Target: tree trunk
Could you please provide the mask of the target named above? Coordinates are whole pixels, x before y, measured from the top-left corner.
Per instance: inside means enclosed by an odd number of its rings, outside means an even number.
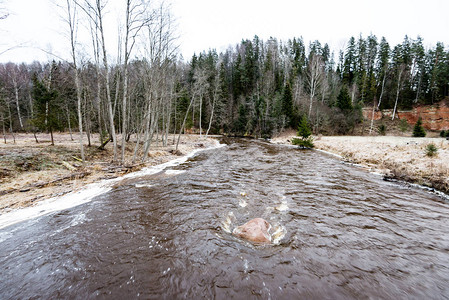
[[[73,141],[72,129],[71,128],[70,114],[69,109],[67,104],[66,102],[66,106],[67,118],[69,130],[71,141]]]
[[[379,109],[381,104],[384,91],[385,82],[386,76],[386,74],[384,74],[382,82],[381,93],[379,99],[378,106],[377,104],[377,109]]]
[[[394,120],[396,112],[398,102],[399,92],[400,92],[401,78],[403,72],[403,68],[401,68],[398,77],[398,82],[396,96],[394,108],[393,113],[392,120]]]
[[[419,77],[417,90],[416,95],[414,102],[415,103],[419,102],[418,101],[418,99],[421,87],[422,76],[420,75]]]
[[[92,42],[94,53],[95,63],[97,80],[96,81],[96,97],[97,113],[99,132],[100,144],[104,143],[105,138],[103,128],[103,122],[104,117],[102,117],[101,90],[101,84],[100,80],[101,76],[99,58],[99,41],[97,31],[92,28],[92,25],[91,28]],[[107,128],[107,126],[104,127]]]
[[[122,144],[121,153],[121,163],[124,164],[125,162],[125,151],[126,145],[127,123],[127,106],[128,80],[127,53],[125,53],[124,73],[123,84],[123,93],[122,114],[122,141],[121,146]],[[125,47],[127,47],[127,43],[125,40]]]
[[[84,104],[85,110],[83,115],[84,117],[84,122],[86,129],[86,133],[88,141],[88,147],[91,147],[91,134],[90,117],[89,110],[87,110],[88,105],[87,104],[87,97],[85,92],[84,95]]]
[[[178,149],[179,144],[181,135],[184,129],[185,125],[188,115],[189,112],[191,107],[194,100],[194,96],[193,94],[191,101],[190,101],[188,109],[186,110],[186,114],[184,118],[183,122],[180,129],[177,141],[175,150],[177,151]]]
[[[79,140],[80,152],[83,166],[85,162],[83,139],[83,127],[81,105],[81,85],[79,75],[79,71],[77,66],[75,46],[76,43],[75,38],[75,32],[76,28],[75,28],[77,20],[76,19],[76,4],[73,4],[73,9],[71,0],[67,0],[67,13],[68,21],[70,32],[71,52],[73,65],[75,76],[75,83],[77,99],[78,126],[79,128]],[[70,115],[69,118],[69,129],[70,127]],[[70,128],[71,139],[72,137],[71,130]]]
[[[310,97],[310,101],[308,114],[308,118],[309,120],[311,115],[313,103],[313,95],[311,92]]]
[[[219,82],[215,82],[215,86],[214,93],[213,97],[212,106],[211,114],[207,131],[206,132],[206,139],[208,135],[211,128],[212,122],[213,119],[216,102],[218,95]],[[217,76],[216,76],[217,78],[219,77]]]
[[[354,101],[356,88],[356,84],[354,83],[352,87],[351,96],[351,104],[354,105]]]
[[[374,100],[373,103],[372,116],[370,125],[369,134],[371,135],[373,129],[374,123],[375,107],[376,107],[375,102]]]
[[[4,117],[3,112],[2,115],[2,125],[3,133],[4,143],[7,144],[6,135],[6,131]]]
[[[52,127],[50,127],[51,142],[51,145],[54,146],[54,140]]]
[[[13,143],[16,144],[15,136],[13,131],[13,127],[12,118],[11,108],[9,104],[9,101],[7,106],[8,106],[9,117],[10,123],[9,121],[10,127],[9,129],[11,134],[13,138]]]
[[[19,100],[19,92],[17,83],[15,79],[13,77],[13,82],[15,95],[15,99],[17,110],[19,122],[21,128],[23,131],[23,124],[21,115],[20,111]]]
[[[101,44],[102,48],[103,60],[104,72],[105,82],[107,101],[107,110],[109,121],[110,131],[111,137],[113,141],[113,163],[117,162],[117,141],[114,120],[114,115],[112,107],[112,101],[110,88],[109,67],[107,57],[107,53],[104,34],[102,8],[103,10],[102,0],[96,0],[96,5],[95,10],[97,21],[97,25],[100,32]]]
[[[200,98],[200,102],[199,106],[200,104],[199,115],[199,128],[200,138],[202,135],[202,121],[201,123],[202,119],[202,100],[203,96],[201,92]]]

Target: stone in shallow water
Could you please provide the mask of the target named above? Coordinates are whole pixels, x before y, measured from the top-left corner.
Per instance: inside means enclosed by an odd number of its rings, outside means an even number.
[[[271,226],[267,221],[261,218],[255,218],[242,225],[237,227],[233,230],[233,234],[241,238],[248,240],[252,242],[261,243],[271,243],[271,237],[268,232]]]

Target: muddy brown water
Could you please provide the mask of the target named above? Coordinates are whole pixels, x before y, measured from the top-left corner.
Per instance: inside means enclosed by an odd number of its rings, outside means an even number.
[[[157,174],[123,181],[112,190],[83,205],[17,224],[0,230],[0,299],[64,298],[163,299],[298,299],[361,299],[372,298],[395,299],[447,299],[449,295],[449,204],[436,196],[419,189],[382,181],[380,177],[341,162],[331,156],[314,151],[303,151],[258,141],[228,139],[226,147],[200,153],[186,163]],[[232,236],[228,231],[254,217],[263,217],[286,234],[275,245],[254,245]]]

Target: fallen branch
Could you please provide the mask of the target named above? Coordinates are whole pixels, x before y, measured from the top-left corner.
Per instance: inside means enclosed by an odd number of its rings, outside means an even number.
[[[69,175],[58,178],[54,180],[42,183],[37,183],[27,186],[28,187],[42,188],[43,187],[50,186],[56,183],[67,180],[70,180],[83,178],[91,174],[91,172],[83,172],[79,173],[73,173]]]
[[[66,161],[62,161],[61,164],[69,170],[71,171],[75,171],[76,169],[76,168],[67,162]]]
[[[104,150],[104,148],[107,144],[107,143],[111,141],[111,137],[110,137],[102,143],[98,148],[100,150]]]
[[[72,156],[72,158],[80,162],[83,162],[82,159],[79,158],[75,156]]]

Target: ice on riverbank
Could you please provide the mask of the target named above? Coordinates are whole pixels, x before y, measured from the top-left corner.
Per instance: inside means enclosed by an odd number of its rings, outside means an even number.
[[[41,201],[34,206],[19,209],[0,215],[0,229],[24,221],[67,209],[69,209],[85,203],[90,202],[93,198],[106,193],[112,189],[113,185],[124,179],[135,178],[142,176],[155,174],[161,172],[167,168],[177,166],[184,163],[201,151],[216,149],[226,146],[216,141],[216,144],[210,147],[202,149],[196,149],[192,151],[187,155],[178,158],[162,164],[146,168],[139,171],[127,174],[121,177],[105,180],[95,183],[90,184],[81,190],[64,195],[65,196],[55,197]]]

